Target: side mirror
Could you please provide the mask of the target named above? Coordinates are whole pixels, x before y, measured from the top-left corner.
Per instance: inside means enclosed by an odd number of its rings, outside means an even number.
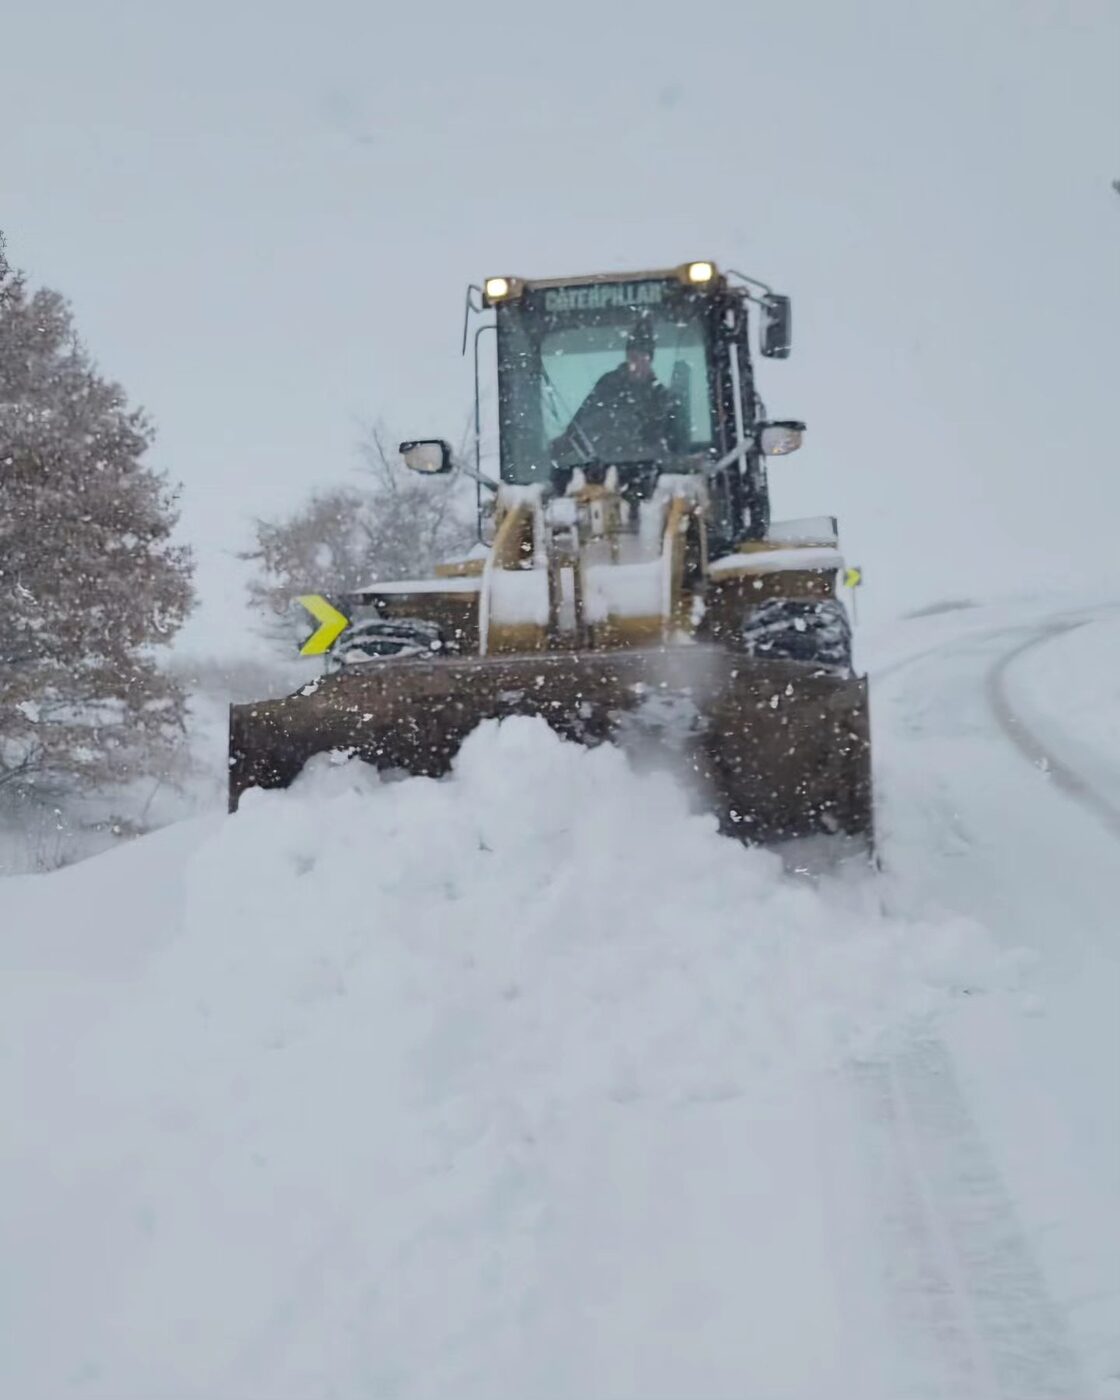
[[[763,356],[771,358],[788,358],[791,347],[791,302],[789,297],[769,292],[760,299],[761,312],[760,329],[760,349]]]
[[[805,429],[805,423],[791,420],[762,423],[758,425],[758,440],[760,449],[763,455],[768,457],[786,455],[799,449],[802,444],[802,436]]]
[[[404,464],[407,468],[422,474],[443,474],[449,472],[452,467],[451,447],[444,440],[414,440],[400,443],[399,448]]]

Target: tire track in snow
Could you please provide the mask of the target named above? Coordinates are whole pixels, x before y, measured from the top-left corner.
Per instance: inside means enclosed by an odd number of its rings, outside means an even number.
[[[1120,841],[1120,811],[1079,773],[1057,756],[1031,730],[1016,711],[1008,695],[1007,674],[1012,665],[1025,654],[1095,620],[1092,616],[1075,619],[1054,618],[1020,644],[998,658],[988,670],[985,686],[988,703],[1002,733],[1029,762],[1047,776],[1056,787],[1091,813],[1115,837]]]
[[[1007,1191],[961,1093],[948,1050],[940,1040],[925,1037],[887,1057],[852,1063],[849,1072],[864,1121],[874,1129],[868,1141],[872,1182],[877,1191],[886,1243],[886,1264],[900,1330],[920,1354],[924,1389],[906,1391],[918,1400],[1074,1400],[1087,1394],[1061,1315],[1051,1301]]]
[[[1007,672],[1022,655],[1076,629],[1099,620],[1100,616],[1120,609],[1120,603],[1111,603],[1089,610],[1063,611],[1037,624],[1017,623],[950,638],[871,670],[871,682],[876,684],[942,653],[951,653],[979,642],[1017,637],[1029,628],[1030,635],[1009,650],[1001,653],[989,666],[985,682],[985,692],[988,705],[1002,734],[1033,767],[1051,778],[1057,788],[1093,814],[1113,836],[1120,840],[1120,810],[1097,790],[1087,779],[1049,749],[1030,728],[1015,709],[1008,694]]]
[[[849,1069],[859,1112],[871,1130],[867,1140],[871,1181],[877,1190],[889,1276],[900,1329],[921,1356],[924,1388],[906,1394],[931,1400],[1077,1400],[1089,1393],[1068,1336],[1065,1318],[1052,1301],[1009,1194],[964,1098],[947,1045],[927,1036],[885,1057],[852,1063]],[[1007,693],[1007,672],[1021,655],[1101,616],[1100,609],[954,637],[873,672],[873,683],[938,655],[985,643],[1004,645],[982,674],[985,699],[999,730],[1012,746],[1120,839],[1120,813],[1084,777],[1050,751],[1019,717]]]

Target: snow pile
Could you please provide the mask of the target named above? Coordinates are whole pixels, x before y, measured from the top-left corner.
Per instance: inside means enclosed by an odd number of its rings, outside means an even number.
[[[822,893],[783,874],[777,857],[723,840],[665,775],[635,775],[618,751],[567,746],[536,720],[483,725],[463,748],[452,780],[384,782],[363,766],[321,763],[287,794],[249,793],[237,818],[195,824],[191,853],[175,872],[169,833],[159,861],[145,859],[146,840],[113,856],[121,900],[142,911],[149,947],[114,990],[84,1001],[41,972],[8,981],[24,1027],[18,1080],[33,1103],[9,1167],[4,1229],[20,1291],[9,1299],[0,1380],[8,1395],[153,1396],[823,1396],[846,1374],[863,1397],[901,1393],[872,1234],[843,1164],[854,1149],[841,1110],[847,1065],[904,1039],[965,993],[1007,985],[1014,972],[969,923],[911,927],[881,914],[874,880]],[[18,887],[9,904],[49,951],[60,911],[94,889],[82,868]],[[61,1052],[53,1028],[59,1015],[71,1026]]]

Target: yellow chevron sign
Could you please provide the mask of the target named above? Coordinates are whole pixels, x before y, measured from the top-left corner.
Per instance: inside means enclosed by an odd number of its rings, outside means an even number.
[[[320,655],[328,651],[336,639],[349,624],[350,619],[320,595],[302,595],[297,600],[316,620],[320,624],[300,649],[300,654],[305,656]]]
[[[850,589],[854,589],[862,583],[862,570],[857,567],[850,567],[846,569],[844,577],[844,585]]]

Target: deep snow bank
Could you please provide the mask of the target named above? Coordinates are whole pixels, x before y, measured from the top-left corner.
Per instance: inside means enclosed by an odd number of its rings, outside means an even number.
[[[287,794],[249,793],[237,818],[200,823],[57,876],[0,887],[10,947],[21,950],[6,996],[20,1005],[19,1057],[9,1044],[4,1067],[24,1107],[20,1135],[4,1173],[10,1332],[0,1352],[1,1388],[9,1395],[191,1396],[822,1396],[846,1375],[861,1396],[899,1395],[906,1363],[891,1344],[884,1267],[842,1112],[842,1065],[877,1052],[969,991],[1006,982],[1009,968],[972,924],[908,925],[882,916],[874,880],[823,894],[782,874],[777,858],[721,839],[666,777],[634,775],[619,752],[566,746],[536,720],[484,725],[465,745],[451,780],[382,783],[368,768],[322,764]],[[65,911],[94,898],[122,956],[122,976],[83,1000],[72,986],[96,975]]]

